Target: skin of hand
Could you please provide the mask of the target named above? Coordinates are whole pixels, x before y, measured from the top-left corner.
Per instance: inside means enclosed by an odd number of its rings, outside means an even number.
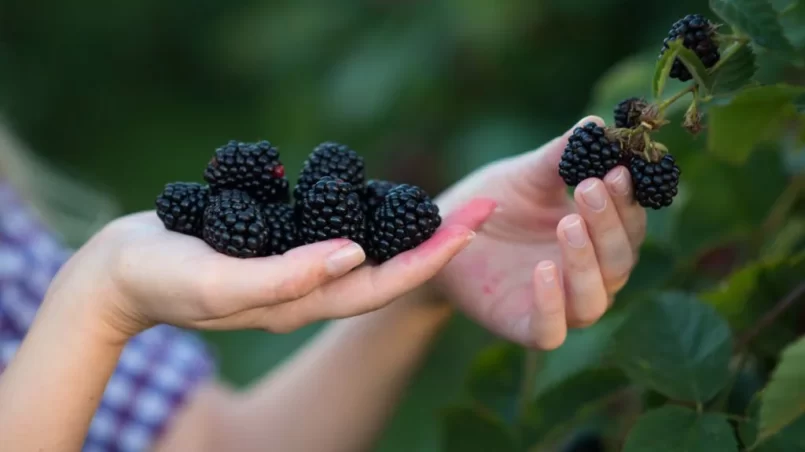
[[[345,239],[336,239],[296,248],[281,256],[246,259],[232,258],[216,252],[201,240],[166,230],[153,212],[138,213],[118,219],[99,232],[68,261],[51,284],[48,297],[81,301],[100,314],[100,319],[122,334],[122,341],[155,324],[166,323],[188,328],[212,330],[257,329],[275,333],[289,332],[319,320],[349,317],[378,309],[399,296],[425,283],[469,243],[475,235],[473,229],[481,224],[496,207],[488,201],[472,201],[449,220],[425,243],[378,266],[362,266],[366,257],[360,246]]]
[[[588,179],[576,186],[573,197],[567,196],[567,188],[558,173],[558,164],[572,129],[535,151],[496,162],[473,173],[447,191],[435,201],[443,214],[448,214],[474,196],[482,194],[499,204],[496,213],[484,225],[471,245],[447,266],[434,281],[466,314],[502,337],[530,348],[553,349],[564,343],[568,328],[584,327],[595,323],[611,305],[614,296],[625,284],[637,260],[639,248],[645,236],[646,211],[633,201],[632,184],[628,169],[621,166],[612,169],[603,180]],[[602,118],[588,116],[576,126],[592,121],[603,126]]]

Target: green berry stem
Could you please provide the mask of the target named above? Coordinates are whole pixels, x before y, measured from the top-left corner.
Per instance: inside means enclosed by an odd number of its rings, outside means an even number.
[[[658,105],[658,109],[661,111],[665,111],[669,106],[683,97],[688,93],[695,92],[697,88],[695,84],[692,84],[687,87],[669,98]]]
[[[732,45],[725,50],[721,58],[708,72],[712,74],[716,72],[722,66],[743,47],[749,44],[749,40],[735,35],[736,40]]]

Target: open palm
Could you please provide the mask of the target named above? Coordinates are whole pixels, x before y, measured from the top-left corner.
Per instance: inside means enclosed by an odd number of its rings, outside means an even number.
[[[637,259],[637,252],[645,234],[645,211],[632,200],[631,182],[628,171],[622,167],[615,168],[603,180],[589,179],[579,184],[572,199],[567,195],[566,188],[557,171],[560,158],[572,129],[538,150],[492,164],[475,172],[439,197],[436,201],[445,214],[462,209],[471,198],[482,196],[497,203],[497,212],[485,223],[472,244],[455,258],[439,275],[437,281],[465,313],[504,338],[532,347],[548,349],[557,347],[564,341],[568,327],[585,327],[597,321],[610,305],[616,292],[623,287]],[[579,124],[594,121],[602,125],[601,118],[583,119]]]

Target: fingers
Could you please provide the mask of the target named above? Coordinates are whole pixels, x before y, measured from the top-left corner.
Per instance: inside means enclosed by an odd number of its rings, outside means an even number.
[[[622,166],[618,166],[607,174],[604,180],[610,195],[623,224],[631,246],[636,253],[645,238],[646,228],[646,211],[637,203],[633,200],[633,189],[631,177],[628,170]]]
[[[580,213],[585,221],[598,263],[607,294],[614,294],[624,286],[634,263],[634,253],[625,229],[617,210],[604,183],[597,179],[588,179],[580,183],[575,191],[574,196]]]
[[[263,327],[275,331],[289,331],[320,320],[353,316],[379,309],[394,299],[406,293],[429,280],[459,252],[469,244],[475,233],[464,226],[450,226],[441,229],[430,239],[414,249],[399,255],[379,266],[361,268],[339,279],[330,282],[300,300],[273,307],[266,312]]]
[[[557,227],[557,236],[563,258],[563,275],[566,298],[566,304],[568,325],[572,327],[581,327],[590,325],[599,319],[608,307],[607,294],[595,250],[583,218],[575,213],[562,218]]]
[[[567,333],[565,303],[559,271],[555,264],[549,260],[538,263],[534,271],[535,307],[530,319],[531,336],[535,346],[540,349],[547,350],[558,348],[565,340]]]
[[[348,272],[364,262],[365,254],[360,246],[348,240],[336,239],[296,248],[281,256],[250,259],[236,259],[216,254],[210,257],[194,275],[197,286],[202,288],[201,301],[205,307],[205,313],[215,317],[220,317],[244,310],[272,305],[305,296],[323,284]]]

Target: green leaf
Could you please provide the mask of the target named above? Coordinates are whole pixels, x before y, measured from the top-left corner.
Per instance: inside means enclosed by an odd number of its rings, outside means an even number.
[[[665,293],[640,305],[634,310],[615,336],[614,359],[629,377],[673,399],[703,403],[713,397],[725,384],[729,376],[728,365],[731,353],[731,336],[727,324],[712,307],[702,303],[692,296],[679,293]]]
[[[490,451],[513,452],[520,450],[514,433],[502,420],[487,412],[474,407],[453,407],[446,411],[443,418],[443,445],[442,450],[446,452],[486,452]]]
[[[755,145],[763,141],[780,126],[783,121],[794,113],[793,99],[805,92],[805,88],[782,85],[772,85],[750,88],[742,91],[725,104],[710,106],[709,113],[709,131],[708,148],[717,155],[729,161],[737,163],[743,162],[751,152]]]
[[[725,63],[712,74],[714,79],[712,88],[713,94],[722,94],[729,93],[744,87],[749,84],[757,69],[755,54],[749,46],[745,45],[739,48]]]
[[[755,452],[800,452],[805,449],[805,414],[774,435],[766,438],[751,451]],[[739,434],[744,444],[748,446],[756,445],[758,437],[758,428],[760,401],[757,398],[748,411],[752,415],[748,421],[741,422],[738,428]]]
[[[712,79],[704,65],[698,56],[691,50],[684,47],[681,39],[670,43],[670,48],[677,53],[677,57],[685,66],[691,74],[703,94],[707,94],[711,90],[712,84]]]
[[[537,374],[535,383],[536,387],[534,392],[538,396],[566,380],[582,373],[601,364],[605,352],[609,349],[613,335],[623,322],[625,318],[624,313],[611,311],[595,324],[587,328],[569,330],[564,344],[555,350],[544,353],[540,370]]]
[[[802,384],[805,379],[805,338],[803,338],[788,347],[783,351],[780,361],[772,375],[771,380],[762,394],[762,402],[760,410],[759,433],[760,440],[775,434],[793,422],[805,413],[805,385]]]
[[[738,452],[737,442],[730,425],[724,416],[714,413],[707,413],[699,414],[687,408],[679,406],[666,406],[646,413],[640,417],[627,438],[623,452],[676,452],[680,451],[693,452]]]
[[[664,52],[655,67],[654,76],[652,82],[652,91],[655,98],[658,99],[662,96],[665,85],[669,77],[670,72],[675,59],[681,46],[671,46],[671,48]]]
[[[489,409],[497,413],[505,420],[509,422],[513,421],[517,411],[522,378],[525,352],[523,348],[508,342],[500,342],[487,347],[479,353],[472,364],[467,384],[471,397]]]
[[[557,436],[564,433],[602,408],[604,403],[613,395],[629,386],[630,382],[620,372],[610,369],[598,369],[584,372],[576,375],[555,386],[543,393],[530,405],[523,422],[525,430],[525,444],[531,444],[537,442],[543,443],[555,440]]]
[[[778,21],[776,12],[767,0],[710,0],[710,7],[715,12],[725,21],[737,29],[745,33],[758,45],[768,49],[789,53],[794,52],[791,44],[784,35],[782,27]]]
[[[794,4],[790,5],[780,16],[780,21],[786,36],[793,45],[798,49],[805,47],[805,0],[799,0]]]

